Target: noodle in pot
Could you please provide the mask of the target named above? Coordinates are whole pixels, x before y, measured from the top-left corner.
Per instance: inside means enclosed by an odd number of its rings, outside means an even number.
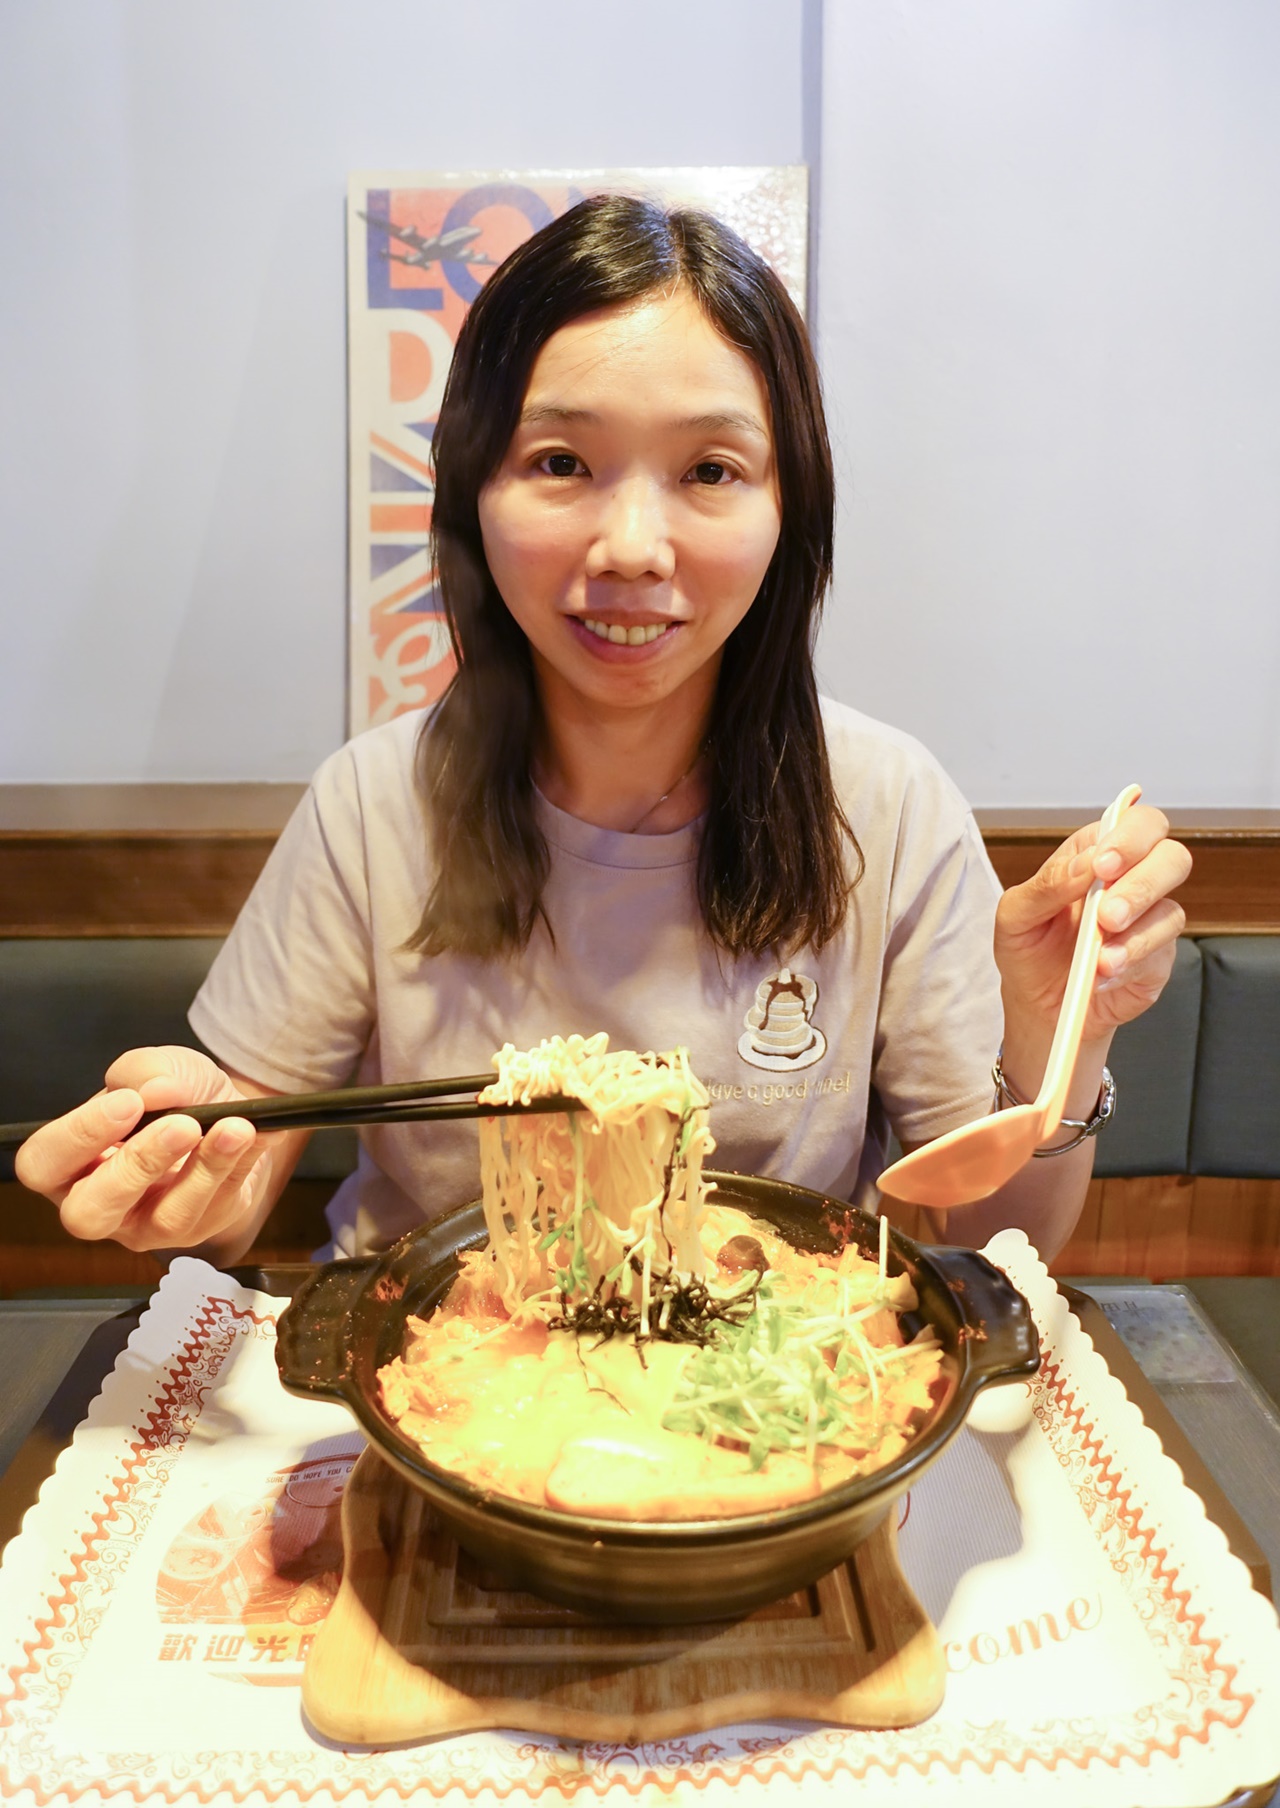
[[[513,1317],[556,1284],[564,1295],[588,1295],[605,1286],[637,1306],[642,1332],[648,1332],[654,1270],[701,1277],[705,1267],[699,1232],[707,1189],[702,1180],[702,1161],[715,1147],[708,1123],[708,1093],[691,1071],[686,1049],[662,1055],[607,1051],[607,1036],[552,1038],[526,1054],[507,1044],[495,1058],[499,1078],[479,1095],[482,1101],[511,1103],[559,1093],[582,1100],[585,1110],[568,1116],[494,1117],[480,1121],[480,1162],[484,1206],[503,1304]]]
[[[570,1511],[627,1519],[699,1518],[755,1512],[791,1503],[894,1460],[943,1392],[940,1347],[931,1331],[905,1342],[898,1317],[917,1303],[908,1277],[887,1274],[884,1221],[878,1263],[849,1247],[834,1256],[804,1254],[741,1211],[709,1202],[702,1161],[713,1149],[706,1093],[682,1049],[666,1054],[609,1053],[606,1036],[554,1038],[528,1052],[504,1046],[483,1099],[510,1103],[559,1093],[582,1100],[583,1110],[563,1115],[496,1116],[481,1121],[480,1150],[488,1248],[463,1255],[454,1287],[428,1320],[409,1318],[406,1351],[378,1373],[384,1408],[432,1461],[496,1492]]]

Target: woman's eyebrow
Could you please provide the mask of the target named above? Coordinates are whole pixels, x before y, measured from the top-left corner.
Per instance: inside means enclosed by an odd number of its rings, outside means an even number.
[[[746,411],[727,410],[709,412],[674,420],[667,424],[674,430],[710,432],[729,430],[745,431],[769,443],[770,435],[764,423],[756,416]],[[522,411],[519,424],[529,426],[574,423],[600,424],[602,416],[596,411],[547,403],[531,406]]]
[[[541,404],[525,408],[520,415],[520,425],[533,425],[582,422],[595,423],[602,417],[590,410],[551,404]]]
[[[745,411],[731,410],[711,412],[684,418],[671,424],[679,430],[715,432],[735,429],[745,431],[768,442],[771,438],[767,428],[758,417]]]

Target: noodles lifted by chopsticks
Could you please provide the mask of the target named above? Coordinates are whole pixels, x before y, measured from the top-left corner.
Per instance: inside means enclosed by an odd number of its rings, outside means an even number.
[[[703,1276],[706,1265],[699,1233],[706,1193],[701,1164],[715,1146],[708,1124],[709,1095],[691,1071],[685,1048],[664,1054],[610,1053],[606,1034],[555,1037],[526,1052],[507,1043],[496,1057],[497,1079],[479,1094],[480,1102],[511,1103],[558,1093],[581,1099],[584,1109],[574,1114],[483,1118],[480,1123],[481,1178],[497,1291],[511,1316],[551,1316],[567,1301],[607,1296],[631,1302],[641,1335],[647,1335],[655,1279],[673,1274],[689,1279]]]
[[[489,1244],[463,1254],[449,1293],[427,1320],[409,1315],[404,1353],[379,1369],[380,1399],[389,1419],[436,1464],[484,1489],[568,1512],[657,1522],[767,1511],[801,1501],[895,1459],[946,1392],[941,1346],[930,1327],[907,1343],[899,1315],[918,1303],[908,1273],[889,1274],[885,1226],[877,1263],[853,1240],[837,1252],[806,1253],[772,1227],[710,1194],[702,1162],[711,1149],[707,1092],[690,1071],[687,1054],[610,1053],[605,1035],[553,1039],[526,1053],[507,1045],[495,1059],[497,1078],[479,1094],[482,1107],[526,1103],[557,1093],[582,1102],[579,1111],[480,1118],[482,1180]]]

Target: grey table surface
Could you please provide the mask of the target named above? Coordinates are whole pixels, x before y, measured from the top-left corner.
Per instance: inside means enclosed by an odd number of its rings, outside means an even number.
[[[1280,1595],[1280,1278],[1214,1277],[1160,1285],[1119,1277],[1082,1277],[1073,1283],[1097,1302],[1220,1485],[1271,1564],[1273,1596]],[[0,1301],[0,1492],[5,1510],[0,1522],[0,1546],[17,1528],[18,1519],[122,1348],[144,1302],[136,1296],[86,1299],[36,1298]],[[1257,1796],[1239,1796],[1232,1803],[1263,1808]],[[1279,1788],[1267,1808],[1280,1808]]]
[[[0,1301],[0,1475],[3,1475],[93,1332],[100,1326],[136,1309],[137,1301],[130,1298],[107,1298],[91,1300],[43,1299]]]
[[[1091,1278],[1075,1283],[1097,1301],[1162,1400],[1230,1499],[1271,1563],[1273,1599],[1280,1603],[1280,1279],[1260,1277],[1211,1277],[1153,1286],[1133,1277]]]

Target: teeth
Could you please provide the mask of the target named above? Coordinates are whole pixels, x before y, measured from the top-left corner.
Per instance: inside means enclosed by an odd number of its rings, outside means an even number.
[[[613,644],[637,646],[651,643],[667,631],[668,624],[654,623],[633,626],[628,629],[619,624],[607,624],[591,618],[583,618],[583,626],[596,636]]]

